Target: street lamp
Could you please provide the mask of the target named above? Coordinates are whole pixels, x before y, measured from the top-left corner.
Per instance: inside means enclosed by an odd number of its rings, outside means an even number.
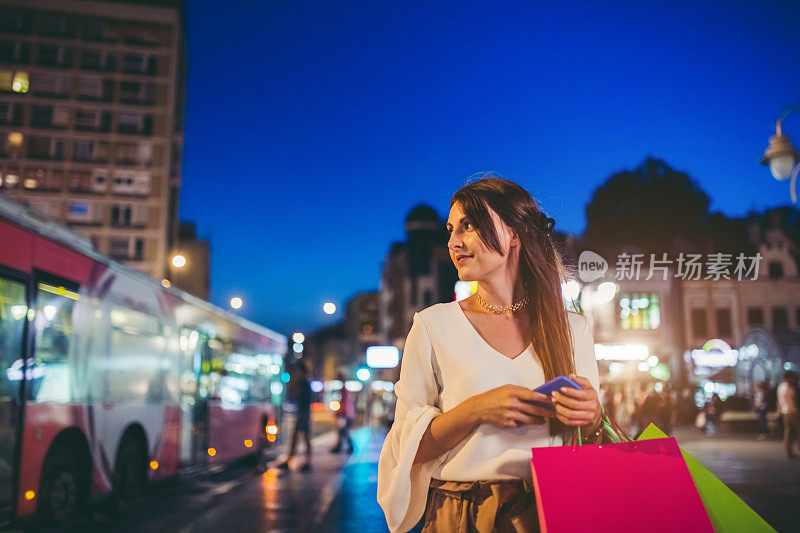
[[[789,115],[800,110],[800,105],[788,107],[782,110],[776,122],[776,134],[770,137],[769,144],[761,161],[761,165],[768,165],[774,178],[780,181],[790,178],[790,196],[792,204],[797,204],[796,182],[800,166],[800,155],[790,141],[789,137],[782,134],[781,123]]]
[[[239,310],[243,305],[243,301],[241,297],[236,296],[232,298],[231,297],[230,304],[231,308]]]
[[[323,306],[323,310],[325,314],[331,315],[335,313],[336,311],[336,307],[334,303],[330,302],[326,302]]]
[[[172,266],[176,268],[180,268],[184,267],[187,263],[187,261],[186,257],[180,254],[175,254],[177,255],[174,255],[171,261]]]

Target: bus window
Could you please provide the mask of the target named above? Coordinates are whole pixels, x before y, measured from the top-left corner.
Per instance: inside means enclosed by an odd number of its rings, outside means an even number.
[[[36,402],[71,402],[73,382],[68,359],[73,330],[73,312],[75,304],[80,298],[77,292],[60,285],[41,282],[38,285],[36,316],[34,322],[36,330],[35,351],[35,366],[32,378],[31,397]]]
[[[21,283],[0,277],[0,373],[0,435],[0,510],[11,504],[11,494],[16,431],[18,426],[17,409],[19,405],[20,384],[23,378],[23,337],[25,318],[28,313],[25,294],[25,286]]]
[[[162,330],[161,322],[154,316],[122,306],[112,306],[110,311],[111,331],[111,354],[108,364],[106,401],[134,401],[159,402],[167,400],[170,396],[166,382],[166,375],[169,359],[165,357],[166,342]]]

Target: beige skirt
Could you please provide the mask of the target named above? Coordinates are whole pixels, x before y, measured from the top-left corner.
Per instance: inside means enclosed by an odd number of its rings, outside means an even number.
[[[486,533],[490,532],[527,533],[540,531],[534,490],[532,486],[528,486],[521,480],[503,480],[458,482],[433,479],[430,484],[422,533]]]

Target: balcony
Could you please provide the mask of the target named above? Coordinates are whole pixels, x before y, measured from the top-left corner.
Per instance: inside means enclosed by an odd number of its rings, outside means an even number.
[[[145,159],[129,158],[121,157],[115,160],[115,165],[120,166],[139,167],[148,168],[153,165],[153,159]]]
[[[51,54],[44,54],[40,53],[37,58],[36,65],[51,68],[59,68],[68,69],[72,67],[73,59],[71,54],[60,58],[58,56]]]
[[[100,227],[104,225],[102,220],[98,219],[94,220],[69,220],[68,218],[67,223],[71,226],[76,226],[85,228],[88,227]]]
[[[33,88],[30,92],[36,96],[42,96],[46,97],[68,99],[70,95],[68,90],[60,90],[58,91],[47,88]]]
[[[109,254],[111,258],[118,261],[135,262],[139,262],[144,261],[144,254],[142,253],[137,254],[135,253],[115,251],[112,250]]]
[[[22,113],[14,113],[9,120],[0,120],[0,125],[5,126],[22,126]]]
[[[140,230],[147,229],[147,223],[146,221],[126,223],[122,221],[112,221],[110,226],[116,229],[121,229]]]
[[[69,187],[69,192],[74,193],[92,195],[101,195],[105,193],[105,190],[99,190],[89,185],[82,185],[84,184],[77,185],[71,184]]]
[[[115,65],[113,60],[106,60],[106,61],[83,58],[80,64],[80,68],[85,71],[98,72],[113,72],[115,69]]]
[[[27,158],[36,160],[51,161],[64,161],[64,153],[58,153],[54,154],[50,153],[44,153],[36,151],[31,151],[29,150],[27,154]]]
[[[112,194],[116,197],[133,198],[142,198],[142,199],[150,197],[150,192],[132,191],[124,191],[112,190]]]
[[[58,124],[54,123],[51,119],[33,117],[30,122],[30,126],[34,128],[43,129],[63,130],[67,129],[67,124]]]
[[[80,124],[76,123],[74,127],[75,131],[89,132],[104,133],[108,133],[110,130],[110,124],[102,124],[99,126],[92,124]]]
[[[120,96],[119,103],[138,105],[147,106],[151,106],[156,105],[156,99],[153,97],[141,97],[137,95],[135,96],[127,96],[123,94]]]

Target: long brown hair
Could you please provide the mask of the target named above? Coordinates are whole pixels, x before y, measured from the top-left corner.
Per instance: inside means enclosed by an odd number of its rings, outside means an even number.
[[[515,231],[521,241],[519,273],[529,299],[530,337],[543,369],[545,380],[575,372],[572,332],[569,323],[568,311],[563,302],[562,283],[570,278],[571,274],[556,247],[552,237],[543,230],[543,222],[546,217],[530,194],[522,186],[505,179],[485,174],[479,180],[469,183],[454,193],[450,202],[450,208],[457,202],[485,245],[503,256],[504,254],[488,208],[493,210],[505,224]],[[560,423],[551,425],[551,433],[562,433],[565,428]]]

